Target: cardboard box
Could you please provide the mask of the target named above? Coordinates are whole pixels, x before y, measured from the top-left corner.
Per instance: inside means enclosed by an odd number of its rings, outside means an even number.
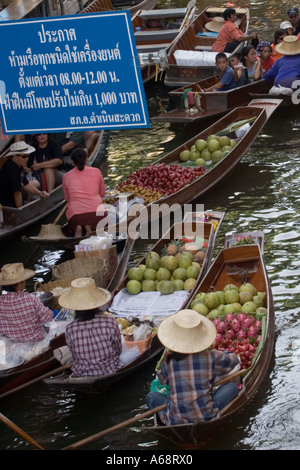
[[[74,252],[74,256],[75,258],[86,257],[96,257],[100,259],[106,259],[108,262],[108,269],[107,278],[108,282],[111,280],[117,268],[117,245],[113,245],[109,247],[104,249],[99,250],[85,251]]]

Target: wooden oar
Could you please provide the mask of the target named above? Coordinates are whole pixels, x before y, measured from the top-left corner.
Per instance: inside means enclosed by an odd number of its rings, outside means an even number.
[[[15,424],[1,413],[0,414],[0,420],[9,427],[22,437],[28,442],[30,443],[40,450],[46,450],[41,446],[32,438],[24,431]]]
[[[73,363],[69,363],[59,367],[53,370],[27,382],[4,393],[0,395],[0,399],[17,392],[42,380],[46,378],[59,373],[67,369],[71,368]]]
[[[66,203],[56,218],[53,223],[53,225],[57,224],[58,220],[59,221],[66,211],[68,206],[68,203]]]
[[[240,370],[232,374],[230,374],[219,380],[214,383],[214,387],[222,385],[222,384],[232,380],[234,378],[244,374],[248,373],[250,369],[240,369]]]
[[[125,421],[93,435],[86,438],[73,444],[61,449],[62,450],[72,450],[91,442],[104,436],[110,433],[120,429],[142,419],[152,415],[156,413],[165,408],[165,403],[153,409],[147,411]]]

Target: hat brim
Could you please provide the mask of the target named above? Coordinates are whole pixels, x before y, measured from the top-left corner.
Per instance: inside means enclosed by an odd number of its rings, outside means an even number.
[[[36,150],[35,148],[29,145],[28,146],[26,150],[12,151],[8,152],[5,156],[21,155],[28,155],[32,153]]]
[[[300,40],[298,40],[297,48],[293,50],[289,51],[287,51],[284,47],[288,43],[282,43],[275,45],[275,49],[279,54],[292,56],[293,55],[299,55],[300,53]]]
[[[201,315],[201,322],[199,326],[199,336],[195,341],[192,337],[183,338],[183,336],[174,334],[174,329],[172,328],[174,324],[174,314],[164,319],[159,326],[157,333],[159,340],[163,345],[163,346],[172,351],[183,354],[194,354],[206,350],[214,343],[217,333],[215,326],[212,321]]]
[[[111,300],[111,296],[110,292],[104,289],[97,287],[92,298],[88,298],[86,297],[82,298],[82,296],[74,296],[74,292],[71,287],[68,291],[64,293],[59,297],[58,302],[61,307],[66,308],[70,310],[89,310],[97,308],[102,306],[106,304]]]
[[[35,275],[35,271],[27,269],[24,269],[23,274],[17,278],[13,280],[9,280],[7,281],[2,279],[1,274],[0,275],[0,285],[4,286],[7,285],[13,285],[31,278]]]
[[[223,25],[225,23],[221,22],[219,24],[215,22],[211,21],[211,22],[205,24],[205,28],[209,31],[218,33]]]

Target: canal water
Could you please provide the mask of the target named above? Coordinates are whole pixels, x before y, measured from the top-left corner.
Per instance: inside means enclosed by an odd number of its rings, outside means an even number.
[[[269,372],[262,386],[243,414],[236,418],[229,427],[204,446],[201,450],[300,450],[300,288],[299,284],[300,228],[299,210],[300,202],[299,189],[300,183],[299,156],[300,142],[300,114],[296,112],[277,110],[265,126],[232,175],[225,181],[195,203],[204,205],[205,210],[225,211],[226,215],[219,231],[214,256],[222,249],[225,233],[261,230],[265,231],[265,259],[274,298],[276,321],[276,341],[274,355]],[[67,388],[51,388],[42,382],[2,400],[1,412],[26,432],[47,450],[57,450],[126,420],[146,410],[145,399],[153,374],[156,361],[147,368],[102,394],[75,392]],[[109,134],[106,159],[101,167],[107,186],[113,188],[120,179],[136,169],[153,161],[182,142],[187,134],[185,129],[173,129],[167,124],[156,123],[148,130],[113,132]],[[92,450],[125,450],[129,451],[146,450],[177,450],[174,445],[158,439],[155,435],[143,432],[142,427],[150,426],[153,421],[150,417],[89,444],[83,449]],[[22,261],[28,267],[34,268],[37,273],[36,280],[49,280],[52,266],[68,258],[64,250],[50,251],[36,248],[15,238],[0,245],[0,263]],[[285,0],[280,3],[270,0],[262,2],[249,2],[251,13],[251,26],[258,31],[261,39],[270,39],[278,24],[286,18],[286,12],[290,4]],[[0,450],[30,450],[34,448],[17,434],[1,423]],[[166,92],[161,85],[156,85],[148,94],[148,103],[150,112],[165,103]],[[152,241],[137,242],[130,260],[131,265],[146,252]],[[39,233],[39,225],[27,231],[26,235]],[[182,6],[182,2],[172,2],[172,6]],[[209,3],[216,6],[220,4],[214,0]],[[170,7],[170,3],[164,2],[163,6]]]

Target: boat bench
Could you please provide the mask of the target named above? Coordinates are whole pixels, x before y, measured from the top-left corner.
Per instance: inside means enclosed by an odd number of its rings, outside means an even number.
[[[176,64],[180,66],[215,66],[215,58],[217,54],[216,52],[202,51],[178,50],[174,51],[174,56],[176,60]],[[225,54],[229,57],[231,55],[228,53]]]
[[[136,42],[140,42],[161,41],[169,41],[174,39],[178,33],[180,28],[176,29],[160,30],[155,31],[151,30],[143,31],[135,31],[134,35]]]
[[[207,51],[212,52],[212,45],[198,45],[200,46],[196,46],[195,49],[197,51]]]
[[[139,16],[140,16],[140,18],[148,20],[153,19],[168,18],[183,18],[187,12],[187,8],[177,8],[175,9],[169,9],[147,10],[143,10]]]

